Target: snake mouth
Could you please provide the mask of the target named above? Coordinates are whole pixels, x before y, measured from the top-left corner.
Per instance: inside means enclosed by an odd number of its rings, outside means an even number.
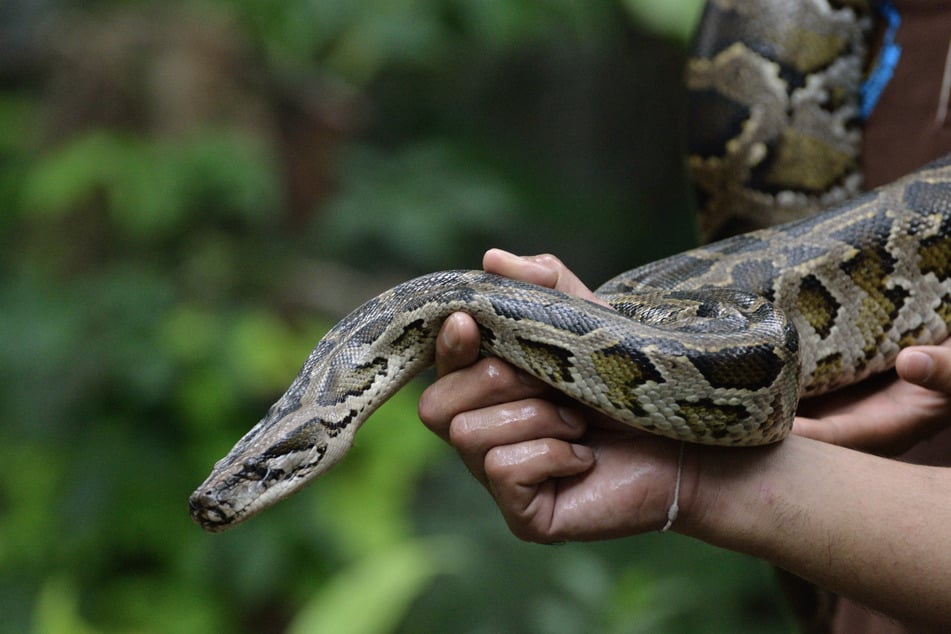
[[[190,516],[203,529],[209,532],[221,532],[237,524],[241,515],[228,508],[227,504],[222,504],[212,490],[199,491],[193,493],[189,498],[188,503]]]

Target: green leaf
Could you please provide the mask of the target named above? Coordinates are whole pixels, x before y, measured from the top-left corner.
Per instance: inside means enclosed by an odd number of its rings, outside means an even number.
[[[451,544],[441,541],[416,540],[399,543],[385,550],[365,556],[330,580],[303,608],[288,628],[288,634],[309,634],[327,632],[338,634],[381,634],[391,632],[404,616],[414,599],[418,597],[437,574],[446,570]]]
[[[122,140],[115,135],[104,132],[92,132],[79,137],[42,160],[32,169],[24,186],[24,207],[37,213],[55,216],[65,213],[75,205],[92,196],[98,188],[115,179],[115,175],[125,160],[128,153]]]
[[[689,41],[700,15],[704,0],[624,0],[623,4],[637,21],[647,28],[660,34],[672,37],[683,42]]]
[[[79,602],[78,591],[74,583],[68,578],[64,576],[54,576],[46,581],[37,600],[34,612],[34,620],[32,630],[33,634],[91,634],[97,631],[85,622],[79,613]]]

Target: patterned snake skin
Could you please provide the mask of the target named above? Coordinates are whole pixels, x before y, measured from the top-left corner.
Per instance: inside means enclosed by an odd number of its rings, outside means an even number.
[[[485,351],[503,358],[576,399],[638,429],[690,442],[738,446],[777,442],[788,434],[799,397],[831,391],[891,367],[902,346],[945,340],[951,318],[951,160],[943,160],[882,189],[853,198],[825,214],[733,237],[623,273],[596,291],[614,310],[546,289],[475,271],[433,273],[393,288],[348,315],[318,343],[287,392],[214,468],[189,501],[193,519],[210,531],[231,527],[297,490],[336,464],[350,449],[357,429],[384,400],[432,362],[435,336],[445,316],[462,309],[479,322]],[[780,218],[808,214],[831,200],[849,199],[858,186],[857,131],[852,129],[858,78],[866,13],[853,7],[831,7],[823,0],[805,2],[812,10],[791,12],[782,0],[714,0],[708,7],[688,77],[695,105],[715,114],[725,134],[717,141],[711,133],[695,143],[690,162],[707,210],[705,233],[754,224],[753,211],[778,208]],[[810,173],[794,175],[806,150],[828,157]],[[804,50],[790,61],[775,41],[778,21],[787,43]],[[784,98],[766,87],[781,80]],[[743,91],[758,78],[764,87]],[[834,132],[816,129],[823,120]]]

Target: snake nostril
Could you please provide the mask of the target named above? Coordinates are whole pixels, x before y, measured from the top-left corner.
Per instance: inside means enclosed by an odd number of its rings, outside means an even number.
[[[204,513],[218,505],[217,500],[210,489],[205,491],[197,491],[189,497],[188,504],[191,514],[194,517]]]

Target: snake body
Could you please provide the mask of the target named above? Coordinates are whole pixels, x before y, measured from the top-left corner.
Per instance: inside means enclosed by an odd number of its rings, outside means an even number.
[[[725,239],[624,273],[597,289],[609,308],[554,291],[476,271],[451,271],[431,274],[400,285],[376,297],[343,319],[317,344],[286,393],[214,468],[189,501],[193,518],[209,531],[231,527],[297,490],[332,467],[347,453],[360,426],[383,401],[432,362],[436,333],[446,316],[461,309],[479,323],[485,352],[502,358],[576,399],[635,428],[689,442],[734,446],[773,443],[788,435],[799,398],[839,388],[891,367],[902,346],[944,341],[951,325],[951,159],[942,160],[890,185],[852,199],[823,214]],[[748,167],[733,188],[738,195],[739,222],[746,222],[747,210],[767,199],[792,201],[811,210],[817,203],[789,178],[767,191],[758,190],[756,178],[779,164],[771,155],[784,152],[781,142],[724,143],[720,165],[695,153],[691,161],[711,175],[731,161]],[[824,190],[853,186],[850,163]],[[864,18],[850,8],[830,9],[823,0],[809,0],[831,15],[851,11],[853,25]],[[726,47],[732,57],[764,57],[761,49]],[[733,2],[714,0],[718,25]],[[803,147],[806,135],[801,131],[779,135]],[[829,64],[858,46],[851,38]],[[849,136],[838,117],[825,117]],[[742,147],[753,148],[746,158],[734,156]],[[736,139],[752,128],[740,126]],[[720,87],[726,101],[734,100]]]
[[[710,0],[706,5],[686,74],[690,113],[688,166],[700,200],[700,232],[705,242],[814,215],[861,193],[859,99],[871,23],[870,9],[864,0]]]

